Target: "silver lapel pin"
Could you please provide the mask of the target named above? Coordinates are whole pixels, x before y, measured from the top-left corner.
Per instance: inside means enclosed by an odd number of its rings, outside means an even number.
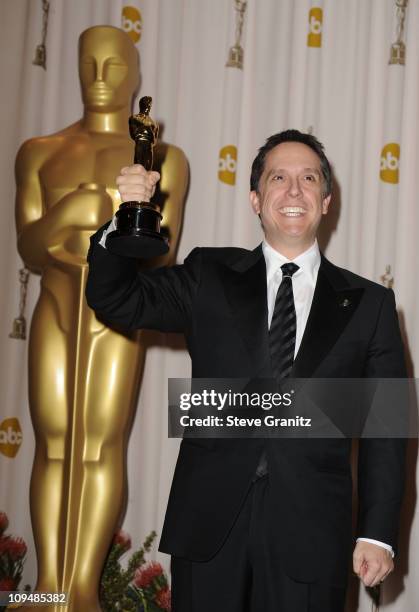
[[[341,303],[340,305],[343,307],[348,307],[351,303],[349,299],[345,298]]]

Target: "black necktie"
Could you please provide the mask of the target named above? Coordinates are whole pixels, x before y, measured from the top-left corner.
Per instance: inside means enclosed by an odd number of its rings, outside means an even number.
[[[292,284],[292,276],[300,267],[291,262],[281,265],[282,275],[282,281],[278,289],[275,302],[274,310],[269,331],[269,341],[272,367],[276,380],[279,381],[289,376],[293,366],[295,348],[296,332],[296,316]],[[267,457],[266,450],[261,455],[255,474],[255,479],[261,478],[268,473]]]
[[[281,266],[283,277],[277,292],[274,310],[269,331],[269,341],[272,367],[275,378],[279,381],[289,376],[292,369],[294,358],[296,334],[296,316],[292,284],[292,276],[300,267],[293,263],[286,263]]]

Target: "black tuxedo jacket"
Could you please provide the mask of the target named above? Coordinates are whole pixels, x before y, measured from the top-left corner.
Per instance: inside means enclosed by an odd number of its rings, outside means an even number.
[[[324,580],[336,584],[345,583],[352,542],[351,510],[352,486],[350,464],[351,439],[242,439],[238,440],[188,439],[182,441],[171,490],[160,546],[163,552],[197,561],[208,560],[220,549],[240,509],[253,478],[262,450],[267,449],[270,479],[267,527],[273,548],[282,559],[289,575],[300,581]],[[206,378],[272,378],[268,338],[266,271],[261,245],[253,251],[235,248],[195,248],[182,265],[139,273],[135,260],[115,256],[98,244],[103,228],[91,238],[86,296],[88,303],[102,319],[129,329],[144,328],[184,333],[192,362],[192,376]],[[392,291],[337,267],[322,257],[310,314],[292,373],[292,377],[405,377],[403,350]],[[359,444],[358,475],[359,510],[358,535],[386,542],[396,548],[398,519],[403,489],[405,445],[401,439],[362,439]]]

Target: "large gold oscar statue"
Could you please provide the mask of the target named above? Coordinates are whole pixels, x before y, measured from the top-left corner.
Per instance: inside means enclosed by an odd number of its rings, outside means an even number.
[[[82,32],[79,45],[79,68],[84,114],[81,120],[57,133],[25,142],[19,151],[16,164],[17,190],[16,210],[19,252],[26,266],[42,275],[41,291],[31,324],[29,350],[29,400],[36,440],[36,448],[30,491],[31,512],[38,562],[38,591],[68,591],[70,596],[69,612],[94,612],[99,610],[98,587],[101,571],[123,504],[126,477],[124,463],[128,430],[133,416],[144,355],[141,338],[122,334],[103,325],[86,305],[84,291],[87,272],[86,257],[90,235],[113,215],[120,203],[115,179],[122,167],[132,163],[134,146],[127,130],[132,98],[138,84],[139,72],[137,51],[129,36],[117,27],[97,26]],[[164,201],[162,226],[170,234],[171,250],[161,263],[173,262],[179,235],[188,176],[187,162],[182,150],[159,142],[155,148],[155,169],[161,172],[160,197]],[[44,612],[56,610],[49,605]]]

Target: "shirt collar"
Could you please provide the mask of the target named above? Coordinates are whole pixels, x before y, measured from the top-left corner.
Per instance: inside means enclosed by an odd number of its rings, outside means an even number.
[[[317,276],[321,261],[320,251],[317,240],[305,251],[292,260],[289,259],[276,250],[264,240],[262,243],[262,249],[266,264],[267,278],[268,283],[284,263],[292,262],[299,266],[300,269],[294,274],[297,275],[304,274],[314,285],[317,279]]]

